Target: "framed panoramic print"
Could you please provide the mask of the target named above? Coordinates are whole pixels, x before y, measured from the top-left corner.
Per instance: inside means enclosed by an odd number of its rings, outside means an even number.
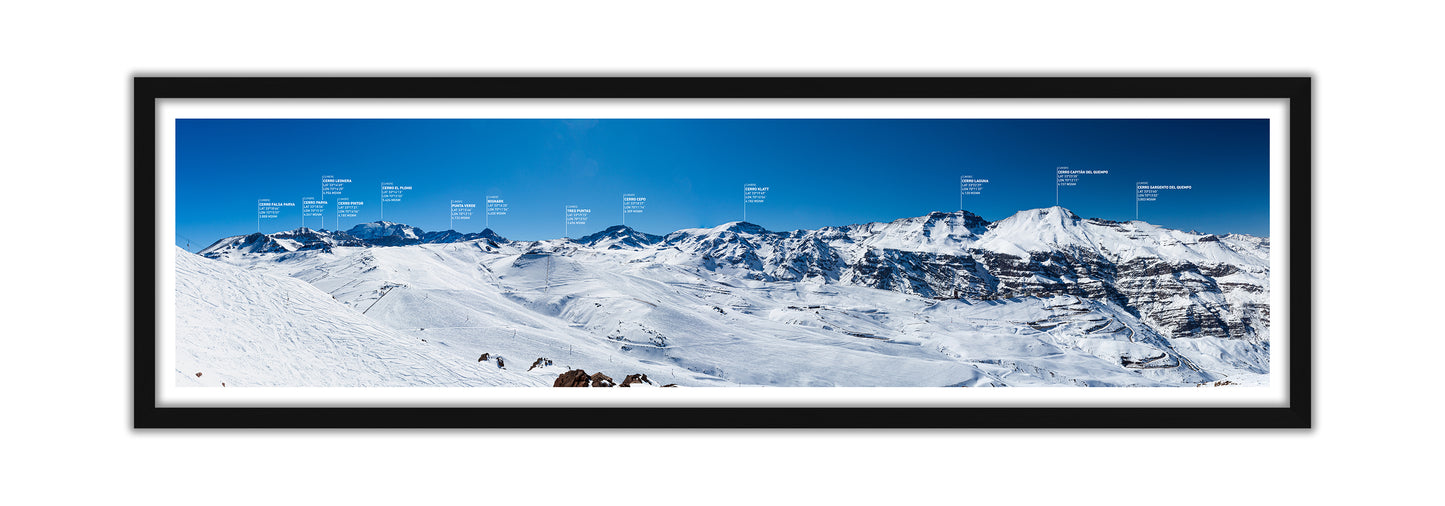
[[[134,81],[136,224],[135,426],[143,428],[277,427],[720,428],[1310,428],[1310,245],[1311,81],[1308,77],[566,78],[137,77]]]

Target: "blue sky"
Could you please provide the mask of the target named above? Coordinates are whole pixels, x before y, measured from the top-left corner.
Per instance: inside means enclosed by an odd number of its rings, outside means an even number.
[[[1058,188],[1058,203],[1085,217],[1126,220],[1135,219],[1135,182],[1192,186],[1191,190],[1161,191],[1157,201],[1138,204],[1140,219],[1168,227],[1205,232],[1268,235],[1268,120],[1213,119],[1117,120],[671,119],[538,120],[518,119],[378,119],[374,120],[270,119],[181,119],[177,123],[176,244],[196,250],[224,236],[257,232],[256,199],[296,203],[259,225],[265,233],[300,227],[302,197],[322,197],[320,179],[327,174],[350,180],[341,196],[365,202],[356,218],[342,219],[340,229],[381,218],[380,183],[411,186],[400,201],[385,204],[385,219],[431,230],[447,230],[451,199],[478,204],[472,220],[454,222],[459,232],[481,231],[488,223],[483,209],[486,195],[499,195],[509,206],[508,215],[490,217],[490,228],[509,239],[530,240],[583,235],[623,222],[622,195],[629,192],[648,199],[644,212],[626,216],[627,225],[653,234],[742,220],[742,186],[752,183],[769,188],[764,204],[748,204],[746,220],[776,231],[896,219],[959,208],[959,176],[989,179],[981,194],[966,196],[963,207],[993,222],[1021,210],[1055,205],[1055,167],[1109,171],[1106,175],[1082,175],[1077,186]],[[334,200],[329,195],[324,220],[306,217],[306,226],[336,230]],[[566,205],[592,209],[586,225],[564,226]]]

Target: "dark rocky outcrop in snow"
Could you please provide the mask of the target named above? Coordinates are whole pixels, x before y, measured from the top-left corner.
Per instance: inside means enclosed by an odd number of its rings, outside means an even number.
[[[553,387],[611,387],[618,386],[612,378],[600,372],[596,372],[589,376],[584,369],[573,369],[560,374],[554,381]],[[652,384],[643,374],[634,374],[626,377],[621,386],[627,387],[633,384],[647,383]]]
[[[612,378],[607,376],[600,372],[596,372],[590,378],[592,387],[612,387],[616,385]]]
[[[580,369],[573,369],[560,374],[554,382],[553,387],[587,387],[591,386],[591,378],[585,371]]]
[[[623,387],[628,387],[632,384],[637,383],[641,383],[652,384],[645,374],[639,374],[633,374],[626,376],[622,383],[618,386]]]

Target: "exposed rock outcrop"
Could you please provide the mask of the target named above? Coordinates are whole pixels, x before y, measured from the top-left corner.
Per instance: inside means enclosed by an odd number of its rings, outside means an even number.
[[[554,382],[553,387],[587,387],[591,386],[591,379],[584,370],[578,369],[567,371],[559,375]]]
[[[573,369],[560,374],[554,382],[553,387],[611,387],[618,386],[611,377],[599,372],[588,375],[584,369]],[[628,387],[633,384],[654,384],[643,374],[634,374],[626,376],[620,387]]]
[[[632,374],[625,377],[623,381],[619,386],[622,387],[628,387],[632,384],[637,383],[641,383],[652,384],[645,374]]]

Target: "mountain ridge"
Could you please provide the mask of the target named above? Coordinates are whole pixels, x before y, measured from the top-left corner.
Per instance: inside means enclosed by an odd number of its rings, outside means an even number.
[[[253,234],[222,239],[199,254],[216,260],[313,251],[328,252],[347,247],[379,247],[476,242],[482,252],[569,256],[584,251],[610,251],[626,262],[677,266],[762,282],[800,282],[862,286],[937,299],[995,300],[1066,295],[1110,301],[1171,337],[1207,336],[1268,341],[1269,238],[1240,234],[1213,235],[1179,231],[1139,221],[1122,222],[1082,217],[1060,206],[1021,211],[992,223],[968,211],[938,212],[891,221],[778,232],[747,222],[729,222],[710,228],[683,229],[659,236],[619,225],[576,239],[509,241],[488,229],[480,233],[430,232],[393,222],[375,222],[332,233],[302,229],[273,234]]]
[[[638,247],[674,240],[679,237],[718,232],[781,236],[886,234],[905,227],[913,227],[909,232],[923,238],[948,237],[977,239],[1002,227],[1042,229],[1038,225],[1046,219],[1059,222],[1054,228],[1069,228],[1084,223],[1095,225],[1114,226],[1142,224],[1147,228],[1197,236],[1208,242],[1226,238],[1268,245],[1269,237],[1238,233],[1222,235],[1170,229],[1138,220],[1122,222],[1097,218],[1082,218],[1066,208],[1057,205],[1044,208],[1022,210],[1006,218],[990,222],[966,210],[950,212],[934,211],[922,216],[902,218],[888,222],[872,222],[786,231],[771,231],[760,225],[744,221],[727,222],[714,227],[681,229],[664,235],[650,234],[625,225],[614,225],[577,239],[563,238],[516,242],[540,243],[559,240],[591,245],[604,238],[622,233],[634,235]],[[225,237],[198,251],[198,255],[214,257],[214,253],[239,245],[237,241],[254,242],[268,238],[287,251],[321,249],[315,243],[324,243],[329,246],[350,246],[375,247],[457,242],[485,239],[500,243],[512,242],[488,228],[480,232],[462,233],[455,230],[427,232],[420,228],[397,222],[379,221],[357,224],[346,231],[317,230],[305,227],[266,234],[260,232]],[[869,246],[881,249],[904,249],[920,251],[920,245],[901,241],[896,248],[875,240]],[[291,239],[294,244],[274,239]]]
[[[329,252],[335,247],[382,247],[489,240],[498,243],[510,242],[489,228],[473,233],[461,233],[454,230],[427,232],[418,227],[387,221],[377,221],[357,225],[346,231],[315,230],[305,227],[268,234],[258,232],[249,234],[225,237],[200,250],[196,254],[213,259],[233,254],[286,253],[300,251],[316,250]]]

